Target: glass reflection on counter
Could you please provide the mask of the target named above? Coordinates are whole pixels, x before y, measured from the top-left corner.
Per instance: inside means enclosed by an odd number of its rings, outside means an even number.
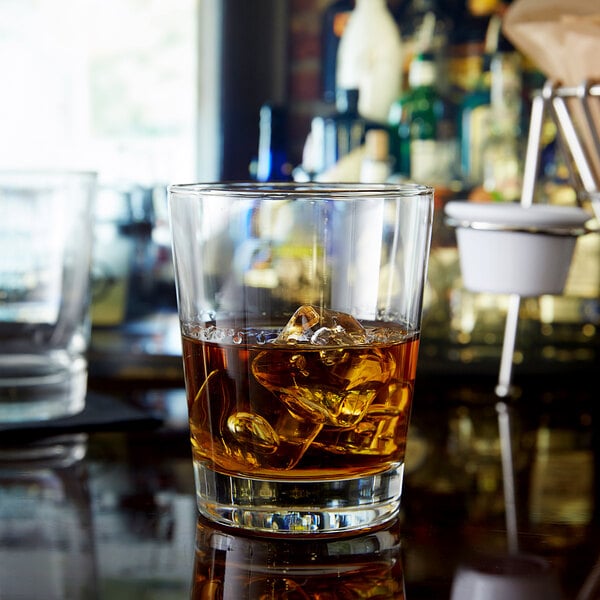
[[[406,598],[401,553],[400,525],[396,519],[386,526],[357,536],[333,537],[314,539],[289,539],[246,536],[216,527],[199,518],[197,525],[195,558],[191,597],[195,600],[219,600],[223,599],[248,600],[255,598],[292,600],[364,598],[387,600]]]
[[[170,598],[174,600],[188,597],[193,556],[196,515],[194,494],[186,487],[192,485],[188,478],[189,458],[164,458],[165,448],[152,449],[138,437],[110,436],[96,436],[88,458],[90,499],[94,521],[98,599],[109,600],[125,598]]]
[[[0,455],[0,598],[43,598],[47,600],[84,600],[95,598],[96,581],[92,521],[87,486],[87,474],[82,461],[85,454],[85,436],[75,435],[51,439],[41,444],[1,450]]]

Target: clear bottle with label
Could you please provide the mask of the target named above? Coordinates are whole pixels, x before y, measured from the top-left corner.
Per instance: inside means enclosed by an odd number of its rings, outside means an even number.
[[[520,138],[522,106],[522,86],[521,57],[503,36],[501,31],[502,21],[500,15],[493,15],[489,20],[486,33],[482,70],[473,89],[466,93],[461,104],[461,170],[464,183],[472,189],[472,194],[485,200],[513,201],[519,199],[521,188],[521,164],[523,160]]]

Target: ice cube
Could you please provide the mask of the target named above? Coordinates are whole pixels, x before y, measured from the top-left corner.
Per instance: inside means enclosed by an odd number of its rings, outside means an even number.
[[[258,413],[238,412],[230,415],[227,420],[228,431],[231,435],[226,436],[228,449],[237,457],[248,465],[265,469],[287,470],[293,468],[302,457],[306,449],[322,428],[322,422],[315,423],[292,414],[282,406],[281,410],[277,409],[270,416],[272,423]]]
[[[227,426],[229,430],[238,444],[251,446],[257,452],[261,454],[271,454],[277,451],[279,444],[279,437],[268,422],[261,415],[241,411],[230,415],[227,420]]]
[[[287,470],[293,468],[302,457],[306,449],[323,427],[323,418],[316,422],[292,414],[284,404],[269,405],[268,414],[263,411],[259,414],[256,410],[235,401],[235,388],[226,370],[215,369],[209,375],[196,396],[190,408],[190,421],[193,446],[202,458],[211,458],[223,469],[245,472],[249,470],[264,469]],[[217,410],[216,402],[221,403]]]
[[[314,422],[336,427],[352,427],[360,421],[381,389],[389,384],[395,368],[395,362],[391,353],[379,348],[349,348],[336,350],[335,361],[328,353],[324,356],[321,350],[312,350],[309,346],[306,350],[272,349],[259,353],[252,363],[252,373],[257,381],[276,395],[283,404],[294,414]]]
[[[409,413],[412,394],[412,385],[395,383],[389,386],[388,393],[382,395],[386,402],[371,403],[363,418],[354,428],[338,430],[331,428],[323,429],[319,436],[315,439],[314,447],[336,454],[349,454],[379,456],[403,456],[405,447]]]
[[[342,312],[321,308],[311,305],[303,305],[297,309],[275,340],[276,344],[310,343],[316,345],[354,345],[367,343],[368,339],[365,329],[353,316]]]

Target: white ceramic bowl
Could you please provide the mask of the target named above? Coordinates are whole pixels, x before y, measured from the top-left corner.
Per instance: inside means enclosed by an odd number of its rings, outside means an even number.
[[[446,204],[445,211],[447,223],[455,227],[464,287],[475,292],[512,293],[527,296],[562,293],[568,274],[577,236],[586,232],[585,224],[592,216],[584,210],[577,208],[536,204],[528,207],[512,203],[494,203],[486,204],[461,201],[453,201]]]

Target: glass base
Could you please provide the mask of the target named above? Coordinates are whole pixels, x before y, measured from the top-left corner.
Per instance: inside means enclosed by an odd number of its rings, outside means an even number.
[[[399,509],[403,475],[403,465],[399,464],[384,472],[352,479],[320,481],[308,480],[258,480],[227,475],[213,471],[206,463],[194,462],[198,511],[213,522],[258,533],[277,535],[327,534],[348,532],[367,529],[381,525],[396,516]]]
[[[33,421],[40,421],[68,416],[79,413],[84,409],[87,386],[87,361],[83,358],[69,359],[69,362],[36,355],[24,356],[12,356],[0,355],[0,423],[17,423]]]

